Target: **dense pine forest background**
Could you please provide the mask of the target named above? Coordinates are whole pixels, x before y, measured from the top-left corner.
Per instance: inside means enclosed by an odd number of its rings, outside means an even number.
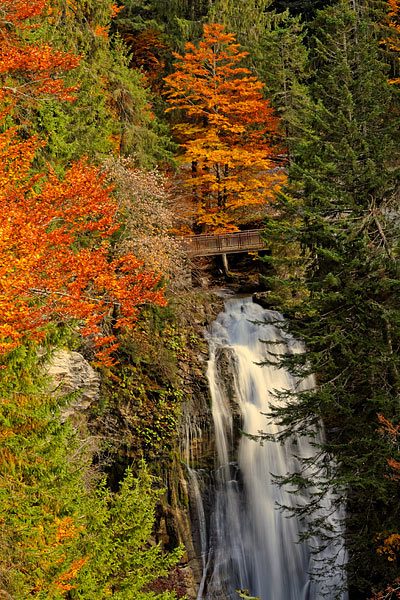
[[[0,5],[0,353],[0,598],[164,600],[185,596],[178,574],[185,554],[177,539],[159,533],[172,496],[170,485],[177,449],[183,401],[191,393],[182,375],[199,347],[209,298],[190,276],[200,268],[185,255],[182,236],[262,227],[267,249],[256,263],[270,306],[284,313],[286,330],[306,343],[306,354],[279,358],[295,375],[317,374],[318,389],[297,394],[278,394],[274,411],[282,425],[281,439],[297,431],[311,434],[322,420],[327,437],[320,451],[332,462],[320,475],[319,490],[305,510],[313,516],[332,484],[345,507],[350,599],[400,599],[399,453],[400,411],[399,143],[400,13],[398,0],[331,0],[124,0],[1,0]],[[84,417],[65,415],[78,394],[54,385],[48,371],[55,352],[79,352],[100,375],[100,393]],[[304,471],[288,475],[286,483],[299,488],[312,484]],[[316,515],[314,529],[329,542],[330,532]]]

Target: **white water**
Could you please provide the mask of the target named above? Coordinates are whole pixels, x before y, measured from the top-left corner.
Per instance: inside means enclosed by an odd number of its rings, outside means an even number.
[[[233,299],[226,302],[226,309],[213,324],[210,334],[210,356],[208,370],[217,452],[216,484],[214,506],[209,522],[208,543],[204,539],[206,528],[199,490],[195,491],[197,508],[203,529],[201,533],[203,576],[197,600],[238,600],[237,589],[245,590],[263,600],[320,600],[324,598],[346,600],[348,594],[336,591],[343,583],[342,576],[329,572],[318,582],[312,581],[309,574],[316,563],[306,542],[298,543],[301,527],[296,518],[289,518],[277,509],[277,503],[288,506],[307,500],[289,493],[273,482],[273,475],[285,475],[299,467],[294,454],[300,457],[311,457],[315,452],[309,440],[303,437],[283,445],[267,441],[262,445],[242,435],[239,444],[235,441],[235,418],[244,432],[256,435],[261,431],[275,434],[278,430],[277,425],[268,421],[265,415],[270,405],[277,402],[272,393],[277,389],[295,389],[296,382],[284,369],[256,364],[265,360],[268,352],[302,352],[300,344],[283,336],[281,331],[271,323],[282,318],[278,313],[266,311],[249,299]],[[345,562],[344,550],[328,547],[323,554],[337,564]],[[340,515],[331,509],[328,497],[326,508],[327,518],[340,535]],[[313,386],[313,380],[301,383],[308,388]],[[260,340],[282,343],[269,346]],[[319,541],[314,538],[307,543],[317,545]],[[268,326],[257,323],[268,321]]]

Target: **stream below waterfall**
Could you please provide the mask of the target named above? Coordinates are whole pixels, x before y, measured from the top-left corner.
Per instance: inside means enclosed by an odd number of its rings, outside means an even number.
[[[283,444],[266,441],[262,444],[240,433],[240,430],[256,436],[261,431],[274,434],[279,428],[265,416],[271,403],[277,402],[272,391],[282,389],[293,389],[297,385],[312,387],[315,383],[310,379],[299,384],[286,370],[260,364],[268,355],[269,350],[277,353],[302,351],[301,344],[285,335],[273,322],[283,319],[279,313],[266,310],[248,298],[233,298],[226,301],[225,312],[221,313],[210,329],[208,336],[210,352],[208,375],[212,404],[216,454],[216,466],[211,478],[212,491],[208,493],[209,501],[206,509],[203,502],[204,484],[201,473],[188,465],[192,510],[196,512],[203,574],[198,593],[197,600],[239,600],[238,589],[264,600],[347,600],[347,593],[339,590],[344,587],[344,576],[334,569],[315,581],[310,578],[316,559],[309,549],[320,544],[314,537],[306,542],[298,543],[299,536],[307,525],[277,509],[277,504],[289,506],[307,501],[307,497],[294,496],[274,482],[274,476],[283,476],[298,469],[297,457],[311,457],[315,451],[307,438],[299,437]],[[322,554],[337,566],[345,562],[345,553],[340,544],[343,515],[332,509],[328,497],[326,509],[326,518],[337,532],[339,541],[334,548],[328,547]]]

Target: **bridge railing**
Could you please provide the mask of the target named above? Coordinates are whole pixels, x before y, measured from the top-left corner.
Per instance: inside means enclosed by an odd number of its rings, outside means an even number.
[[[229,234],[215,235],[197,235],[184,238],[184,245],[189,255],[193,257],[198,256],[202,256],[243,252],[262,249],[266,246],[261,237],[262,230],[248,230]]]

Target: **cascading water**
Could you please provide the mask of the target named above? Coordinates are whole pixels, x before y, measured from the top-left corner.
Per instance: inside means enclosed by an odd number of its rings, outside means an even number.
[[[250,434],[256,435],[261,431],[272,434],[278,431],[277,425],[268,421],[265,415],[271,402],[276,402],[272,391],[279,389],[293,389],[297,382],[283,369],[259,364],[267,357],[269,341],[274,343],[273,352],[302,352],[301,344],[284,336],[272,323],[282,318],[278,313],[267,311],[247,298],[227,300],[225,312],[221,313],[211,329],[209,338],[210,352],[208,375],[211,394],[217,456],[217,467],[215,475],[214,505],[211,511],[206,541],[204,516],[199,489],[194,490],[199,517],[203,524],[201,545],[202,549],[203,575],[197,600],[238,600],[237,589],[245,590],[263,600],[315,600],[339,598],[346,600],[346,593],[333,591],[343,586],[341,575],[329,574],[319,582],[311,581],[309,573],[313,566],[313,557],[307,542],[297,543],[302,528],[296,518],[287,516],[277,509],[277,504],[289,506],[302,501],[274,483],[274,476],[282,476],[297,469],[295,454],[300,457],[311,457],[315,452],[310,442],[303,437],[296,440],[295,445],[266,442],[262,445],[247,437],[239,434],[239,428]],[[327,509],[326,516],[340,535],[340,515]],[[339,549],[331,559],[337,564],[345,561],[344,551]],[[311,380],[301,384],[309,387],[314,384]],[[190,471],[191,480],[196,475]]]

